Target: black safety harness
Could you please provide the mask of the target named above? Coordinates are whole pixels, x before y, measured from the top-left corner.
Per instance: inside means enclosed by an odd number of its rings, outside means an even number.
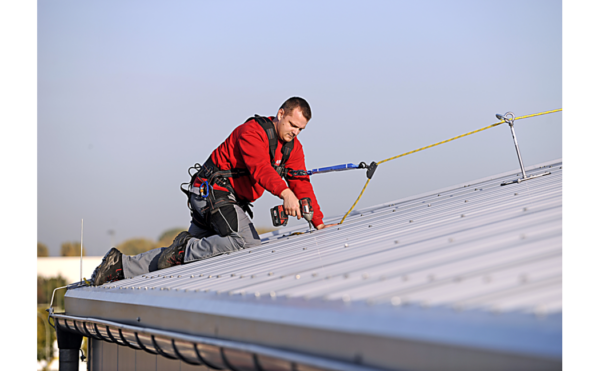
[[[219,212],[220,209],[226,206],[236,204],[242,208],[252,218],[253,214],[250,208],[253,205],[248,201],[240,200],[235,193],[228,178],[236,178],[249,175],[248,169],[241,169],[221,170],[217,167],[209,156],[203,165],[197,163],[188,169],[188,173],[191,178],[190,183],[183,183],[179,188],[188,196],[188,206],[190,209],[193,222],[199,226],[210,229],[212,217]],[[269,143],[269,149],[271,165],[282,178],[287,178],[300,175],[307,175],[285,167],[286,162],[290,156],[294,146],[293,140],[284,144],[281,149],[282,155],[281,163],[278,166],[275,162],[275,154],[278,144],[278,139],[273,122],[268,118],[257,115],[245,121],[256,120],[259,125],[263,128],[267,136]],[[202,211],[202,215],[191,207],[190,199],[195,192],[192,190],[196,182],[197,178],[204,179],[199,190],[200,196],[206,199],[207,203],[206,207]],[[228,190],[228,192],[212,188],[215,184]],[[192,169],[196,170],[192,173]]]

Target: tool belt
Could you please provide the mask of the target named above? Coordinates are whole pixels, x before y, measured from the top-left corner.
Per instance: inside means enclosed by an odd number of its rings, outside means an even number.
[[[252,218],[253,214],[250,208],[253,205],[249,202],[240,200],[235,193],[228,179],[250,174],[244,169],[236,169],[224,171],[220,170],[212,161],[210,157],[203,165],[197,164],[187,170],[191,178],[190,183],[183,183],[179,188],[185,193],[188,198],[188,207],[191,212],[192,222],[201,228],[214,230],[222,237],[228,236],[234,232],[239,232],[237,214],[234,205],[238,205],[243,210]],[[199,210],[192,205],[191,197],[199,197],[206,201],[204,206]],[[190,173],[193,168],[195,173]],[[186,188],[183,187],[187,184]]]

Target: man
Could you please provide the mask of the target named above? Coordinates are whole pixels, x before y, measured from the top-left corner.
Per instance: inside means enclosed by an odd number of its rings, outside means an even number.
[[[192,178],[188,190],[183,190],[188,196],[188,205],[191,210],[192,220],[188,231],[180,233],[169,247],[158,248],[133,256],[125,256],[114,247],[109,251],[95,270],[91,278],[93,285],[101,285],[106,282],[128,278],[160,269],[213,257],[228,252],[258,246],[261,242],[257,232],[245,212],[252,214],[248,206],[262,195],[266,190],[282,199],[285,212],[292,217],[301,218],[299,199],[306,197],[311,199],[314,212],[312,222],[315,228],[320,230],[334,225],[324,225],[321,211],[306,171],[303,149],[297,137],[311,118],[310,106],[303,98],[293,97],[284,102],[274,117],[255,116],[236,128],[224,142],[213,152],[204,165],[195,167],[198,171]]]

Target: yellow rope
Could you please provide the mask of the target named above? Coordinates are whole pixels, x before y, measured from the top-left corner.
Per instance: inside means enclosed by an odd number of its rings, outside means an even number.
[[[442,144],[464,137],[470,135],[486,130],[504,123],[504,121],[501,121],[480,129],[469,132],[446,140],[424,147],[408,152],[399,155],[377,162],[377,165],[417,152]],[[345,215],[342,219],[339,224],[342,224],[361,198],[366,188],[370,181],[370,179],[368,179],[359,196],[350,209]],[[534,114],[517,117],[513,120],[523,119],[562,111],[562,108],[554,110],[542,112]]]

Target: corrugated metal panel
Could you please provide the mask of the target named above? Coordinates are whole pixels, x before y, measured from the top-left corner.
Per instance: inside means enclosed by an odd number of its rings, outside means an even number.
[[[561,359],[562,347],[562,161],[527,168],[528,176],[550,170],[550,175],[507,186],[499,186],[503,182],[516,179],[520,174],[512,172],[353,212],[341,226],[298,235],[293,232],[305,232],[306,228],[288,228],[264,235],[262,246],[105,285],[101,287],[70,290],[66,297],[90,300],[111,301],[178,310],[195,311],[290,325],[429,342],[556,359]]]

